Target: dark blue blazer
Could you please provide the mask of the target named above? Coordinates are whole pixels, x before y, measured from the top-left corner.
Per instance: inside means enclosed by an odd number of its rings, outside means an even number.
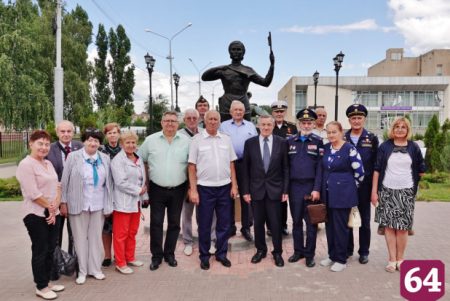
[[[58,147],[59,141],[55,141],[57,142],[52,143],[50,147],[49,154],[48,152],[47,158],[52,164],[58,176],[58,181],[61,181],[64,166],[62,160],[62,152],[59,146]],[[82,143],[78,141],[72,140],[71,144],[72,148],[71,152],[78,150],[82,148],[83,148],[83,143]]]
[[[324,155],[322,159],[323,176],[321,197],[327,204],[329,208],[350,208],[358,205],[358,188],[356,183],[355,172],[359,174],[359,180],[364,174],[363,164],[361,159],[356,157],[350,157],[350,151],[353,150],[356,152],[356,148],[347,142],[342,145],[341,149],[334,154],[334,161],[330,163],[328,160],[331,155],[331,144],[327,143],[324,147]],[[352,168],[352,163],[356,163],[359,163],[358,170],[356,171]]]
[[[266,193],[270,200],[281,200],[282,194],[287,194],[289,190],[289,166],[287,146],[287,140],[273,134],[273,142],[268,173],[265,172],[258,135],[246,140],[244,148],[243,163],[244,168],[242,194],[251,194],[252,200],[260,200],[264,199]]]

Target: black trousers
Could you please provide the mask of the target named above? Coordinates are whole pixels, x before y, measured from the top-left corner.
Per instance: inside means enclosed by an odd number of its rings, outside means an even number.
[[[238,187],[240,198],[241,212],[241,226],[242,224],[241,230],[249,230],[253,222],[253,216],[251,206],[244,201],[242,192],[239,188],[244,186],[242,182],[243,178],[243,165],[242,160],[238,160],[235,165]],[[230,231],[236,231],[235,220],[235,204],[232,200],[231,209],[231,226]]]
[[[180,230],[180,221],[183,202],[185,200],[187,189],[187,182],[173,188],[166,188],[159,186],[152,182],[150,182],[149,193],[151,214],[150,215],[150,250],[152,254],[152,259],[160,260],[164,257],[174,256],[176,245]],[[165,241],[163,250],[163,226],[166,209],[167,207],[167,219],[168,223]]]
[[[274,249],[272,254],[282,254],[282,239],[281,216],[281,200],[270,200],[266,195],[264,199],[260,200],[252,200],[251,205],[253,209],[254,221],[255,246],[257,250],[262,252],[267,253],[267,247],[265,237],[265,223],[269,220],[270,228],[272,235],[272,240]]]
[[[56,245],[58,224],[58,219],[55,225],[48,225],[44,217],[42,217],[32,214],[28,214],[23,220],[26,227],[32,243],[32,269],[34,281],[38,290],[40,290],[47,287],[50,280],[50,277],[53,260],[53,256]]]
[[[68,242],[68,247],[67,252],[72,255],[74,254],[74,248],[73,237],[71,229],[69,220],[64,217],[64,216],[59,215],[55,218],[58,220],[58,228],[57,233],[58,231],[57,241],[57,245],[62,248],[62,244],[65,220],[67,220],[67,224]]]

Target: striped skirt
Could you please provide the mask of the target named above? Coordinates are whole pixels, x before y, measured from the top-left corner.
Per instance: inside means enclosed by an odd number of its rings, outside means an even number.
[[[379,204],[375,212],[375,222],[379,223],[382,226],[399,230],[408,230],[412,229],[415,203],[415,196],[413,188],[399,189],[391,189],[382,185],[381,191],[379,191]]]

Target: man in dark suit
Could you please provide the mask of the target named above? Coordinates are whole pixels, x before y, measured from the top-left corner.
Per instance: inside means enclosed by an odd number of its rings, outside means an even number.
[[[251,262],[256,264],[266,257],[267,251],[267,247],[265,239],[265,223],[268,219],[271,230],[274,249],[272,253],[276,266],[280,267],[284,266],[284,261],[282,257],[282,236],[281,213],[281,203],[288,201],[289,165],[286,139],[273,135],[274,121],[273,117],[269,116],[260,116],[258,123],[260,131],[260,135],[251,138],[245,141],[243,162],[244,168],[243,195],[246,202],[251,203],[254,214],[254,225],[256,254],[253,256]]]
[[[64,120],[57,124],[56,133],[59,140],[51,144],[49,152],[47,158],[53,165],[58,176],[58,181],[61,181],[62,173],[63,173],[64,163],[69,153],[77,150],[82,148],[83,146],[82,142],[72,140],[73,138],[75,128],[72,122]],[[59,216],[59,232],[58,245],[61,247],[63,236],[63,232],[65,217],[60,215]],[[69,223],[67,223],[69,238],[68,252],[73,254],[73,244],[72,235]]]

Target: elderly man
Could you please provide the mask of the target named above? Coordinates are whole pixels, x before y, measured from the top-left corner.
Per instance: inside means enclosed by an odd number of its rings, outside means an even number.
[[[230,112],[232,119],[222,122],[220,127],[220,131],[230,136],[232,141],[234,150],[237,156],[236,165],[235,163],[239,193],[241,197],[240,199],[241,209],[241,232],[244,238],[248,241],[252,241],[253,239],[250,229],[252,222],[252,217],[251,210],[248,204],[243,200],[242,195],[241,187],[243,187],[243,157],[245,140],[257,135],[256,128],[252,122],[244,120],[245,108],[241,101],[236,100],[231,103]],[[233,202],[231,209],[231,220],[230,237],[236,235],[235,216],[235,207]]]
[[[365,173],[363,182],[358,188],[358,208],[360,212],[362,224],[359,230],[359,262],[362,264],[368,264],[368,260],[371,236],[370,222],[371,212],[371,199],[372,181],[374,166],[376,160],[379,143],[377,136],[364,128],[366,117],[368,112],[365,106],[359,104],[355,104],[348,107],[346,113],[352,128],[345,133],[345,140],[355,146],[362,159]],[[348,257],[352,256],[354,248],[353,235],[353,231],[350,231],[347,253]]]
[[[182,227],[181,225],[183,241],[185,245],[184,254],[188,256],[192,255],[193,251],[192,219],[193,214],[195,206],[192,202],[189,202],[188,197],[184,203],[183,201],[182,218]],[[178,132],[192,140],[195,135],[205,130],[198,126],[199,120],[199,113],[196,109],[188,108],[184,114],[184,118],[185,128],[179,130]],[[211,239],[214,243],[216,240],[215,234],[215,230],[216,218],[214,213],[211,234]],[[216,252],[214,244],[212,244],[210,249],[210,253],[213,254]],[[196,215],[198,215],[198,210],[196,210]]]
[[[318,136],[312,133],[314,121],[318,118],[313,110],[304,108],[297,113],[298,122],[300,133],[288,140],[289,148],[290,180],[290,189],[289,198],[291,214],[293,222],[293,230],[294,254],[287,260],[292,263],[296,262],[305,257],[305,265],[310,268],[315,266],[314,258],[315,254],[317,234],[317,224],[311,224],[306,208],[312,201],[316,201],[320,199],[320,195],[322,176],[321,161],[324,150],[322,139]],[[303,228],[303,221],[305,221],[306,227],[306,244],[305,242]]]
[[[178,120],[176,111],[164,112],[161,123],[163,130],[147,137],[139,150],[139,154],[145,163],[149,181],[149,194],[151,211],[150,232],[150,248],[152,255],[152,261],[149,269],[153,271],[159,268],[163,258],[172,267],[177,267],[177,262],[174,254],[180,230],[180,219],[183,203],[185,199],[187,188],[187,162],[189,151],[190,139],[185,136],[178,133]],[[167,209],[167,219],[168,225],[163,249],[163,226],[166,209]]]
[[[272,240],[274,249],[272,253],[276,266],[281,267],[285,265],[282,256],[281,213],[281,203],[288,201],[289,169],[287,151],[287,144],[286,140],[278,136],[272,134],[274,127],[274,118],[268,115],[262,115],[258,120],[260,135],[249,139],[245,142],[243,164],[243,172],[244,176],[243,185],[241,189],[244,200],[252,205],[255,223],[255,245],[257,252],[252,258],[251,262],[256,264],[266,257],[267,249],[264,227],[266,220],[270,221],[272,236]]]
[[[210,108],[208,101],[201,95],[195,104],[195,109],[198,111],[199,115],[199,121],[198,125],[200,128],[204,128],[204,118],[205,114]]]
[[[80,141],[72,141],[75,130],[73,123],[67,120],[62,120],[64,121],[59,122],[56,128],[56,133],[58,137],[58,141],[51,144],[49,152],[47,158],[53,165],[58,176],[58,181],[61,181],[64,165],[68,155],[72,152],[83,148],[83,145]],[[61,247],[63,236],[63,232],[65,217],[61,215],[57,217],[60,219],[59,224],[59,232],[58,245]],[[69,239],[68,252],[73,255],[73,240],[70,225],[67,221],[67,228]]]
[[[233,148],[231,140],[228,136],[218,132],[220,121],[220,115],[217,111],[213,110],[205,113],[205,131],[200,134],[195,136],[191,144],[189,155],[189,181],[190,185],[189,196],[191,201],[198,206],[198,213],[200,264],[201,269],[208,270],[210,266],[209,261],[210,255],[209,251],[211,243],[211,227],[214,211],[217,215],[216,234],[217,240],[215,257],[217,261],[221,262],[223,266],[230,267],[231,263],[227,257],[228,242],[230,225],[230,215],[232,199],[237,195],[237,184],[234,165],[234,162],[237,158]]]
[[[316,135],[321,137],[324,144],[328,143],[327,134],[325,126],[327,117],[327,113],[325,109],[326,108],[319,107],[315,109],[316,116],[317,114],[317,118],[315,121],[315,126],[313,130],[311,131]]]
[[[272,111],[272,115],[275,119],[275,123],[273,131],[273,134],[281,137],[287,139],[297,134],[297,128],[295,124],[285,120],[286,112],[288,105],[286,101],[277,101],[271,104]],[[283,202],[281,205],[281,209],[282,219],[281,223],[282,229],[282,235],[289,235],[287,224],[288,209],[287,202]],[[270,222],[268,222],[268,234],[271,235],[270,228]]]

